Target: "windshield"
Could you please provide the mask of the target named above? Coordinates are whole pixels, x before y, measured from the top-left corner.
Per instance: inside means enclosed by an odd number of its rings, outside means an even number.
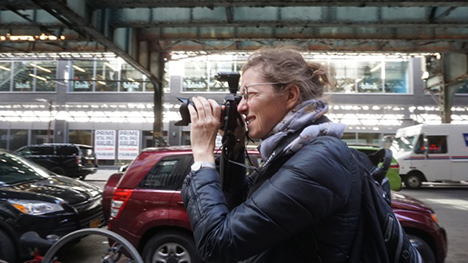
[[[396,151],[397,152],[406,152],[413,151],[414,146],[416,141],[417,141],[417,136],[413,135],[415,136],[397,137],[395,137],[392,143],[392,150]]]
[[[27,181],[44,179],[49,177],[48,172],[42,168],[33,163],[22,158],[18,156],[4,152],[0,152],[0,185],[8,185],[15,184]]]

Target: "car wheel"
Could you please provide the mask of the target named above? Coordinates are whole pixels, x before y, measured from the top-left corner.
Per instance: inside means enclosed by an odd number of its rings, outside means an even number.
[[[434,253],[429,245],[422,239],[416,236],[410,235],[410,240],[412,244],[419,252],[421,256],[424,263],[437,263]]]
[[[404,182],[406,187],[410,188],[411,189],[416,189],[420,187],[422,183],[422,180],[421,175],[420,175],[416,173],[409,173],[405,178]]]
[[[15,248],[13,243],[10,237],[5,233],[1,230],[0,231],[0,261],[3,260],[7,262],[16,262]]]
[[[190,235],[182,232],[175,231],[173,232],[162,232],[155,235],[148,241],[143,250],[143,259],[145,263],[161,263],[165,262],[184,263],[200,263],[202,262],[196,250],[193,239]]]
[[[51,172],[61,175],[65,175],[65,170],[63,168],[59,167],[52,167],[54,168],[50,169]]]

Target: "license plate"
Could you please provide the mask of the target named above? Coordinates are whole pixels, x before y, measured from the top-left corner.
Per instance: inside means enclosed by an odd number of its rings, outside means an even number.
[[[92,220],[90,223],[90,228],[98,228],[100,224],[100,219],[99,218]]]
[[[87,163],[92,163],[92,161],[91,160],[87,160]]]

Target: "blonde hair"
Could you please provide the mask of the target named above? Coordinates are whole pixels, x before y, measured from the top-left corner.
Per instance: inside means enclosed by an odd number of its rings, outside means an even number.
[[[279,91],[285,90],[289,85],[296,85],[299,89],[301,94],[299,103],[307,100],[320,98],[323,96],[324,88],[332,84],[328,75],[326,66],[316,62],[307,62],[296,47],[282,46],[277,47],[268,47],[262,48],[256,51],[248,58],[247,62],[242,69],[244,72],[250,68],[260,65],[261,72],[260,73],[267,82],[282,83],[274,87]]]

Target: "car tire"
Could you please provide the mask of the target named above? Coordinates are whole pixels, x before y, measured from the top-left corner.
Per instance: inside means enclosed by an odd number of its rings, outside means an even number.
[[[160,262],[176,262],[199,263],[203,263],[197,251],[192,237],[188,234],[178,231],[166,231],[154,235],[145,245],[142,256],[145,263]]]
[[[0,229],[0,261],[12,262],[16,262],[16,252],[13,242],[9,236],[4,232]]]
[[[65,170],[63,168],[59,167],[54,167],[50,169],[51,172],[61,175],[65,175]]]
[[[420,188],[420,187],[422,183],[422,176],[419,174],[414,172],[407,175],[404,180],[405,187],[409,188],[410,189],[415,189]]]
[[[421,238],[413,235],[409,235],[411,243],[419,252],[421,256],[424,263],[435,263],[437,262],[434,253],[429,245]]]

